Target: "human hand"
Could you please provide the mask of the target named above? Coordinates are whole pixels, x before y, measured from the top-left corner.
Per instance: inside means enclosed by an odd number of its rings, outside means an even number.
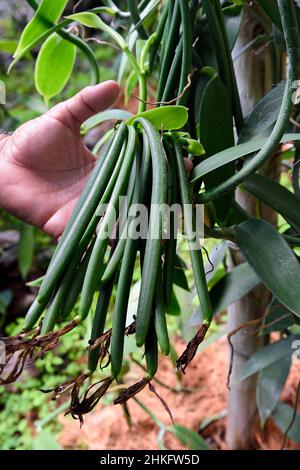
[[[109,81],[95,86],[86,88],[69,100],[57,105],[40,117],[28,122],[17,129],[13,135],[0,139],[0,205],[20,219],[40,228],[57,239],[62,233],[95,162],[95,158],[82,141],[80,135],[80,126],[86,119],[110,106],[118,98],[119,88],[116,82]]]

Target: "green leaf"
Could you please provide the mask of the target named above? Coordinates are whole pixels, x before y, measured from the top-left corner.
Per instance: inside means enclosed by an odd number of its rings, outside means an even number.
[[[275,422],[284,434],[285,433],[291,422],[293,415],[294,411],[292,407],[284,403],[279,402],[272,416]],[[300,415],[299,412],[296,416],[295,422],[288,433],[288,438],[293,439],[295,442],[300,443]]]
[[[40,35],[21,52],[10,64],[7,73],[9,74],[12,69],[17,62],[23,57],[29,55],[30,51],[40,43],[42,43],[47,40],[47,39],[50,35],[60,31],[68,24],[68,20],[65,20],[51,27],[44,32]],[[82,44],[86,44],[83,42],[78,37],[77,39],[79,42],[80,40]],[[88,49],[89,49],[89,47],[85,45],[85,49]],[[85,54],[87,55],[87,54],[86,50],[84,50]]]
[[[123,52],[122,56],[121,57],[118,70],[117,81],[120,85],[122,84],[125,73],[128,67],[128,56]],[[128,47],[129,50],[132,51],[134,50],[134,47],[138,38],[138,34],[136,30],[133,29],[133,27],[130,27],[126,40]]]
[[[164,131],[181,129],[186,123],[188,119],[188,110],[186,107],[177,105],[171,106],[164,106],[146,111],[138,114],[134,116],[127,121],[127,124],[130,125],[134,124],[135,119],[141,117],[146,119],[152,123],[154,127],[158,130],[164,130]]]
[[[57,33],[53,33],[46,41],[43,45],[39,53],[36,64],[35,73],[35,85],[38,92],[48,100],[61,92],[68,81],[72,72],[76,56],[76,46],[62,38]]]
[[[267,15],[270,19],[277,27],[278,29],[283,30],[279,8],[277,2],[274,2],[274,0],[257,0],[257,2]]]
[[[300,198],[283,186],[271,179],[259,174],[252,174],[242,183],[242,187],[245,189],[258,199],[274,209],[274,210],[282,215],[288,222],[294,224],[299,230],[300,224],[300,213],[299,209],[300,205]]]
[[[180,305],[177,298],[173,288],[173,290],[170,305],[169,305],[166,313],[173,316],[179,316],[181,312]]]
[[[31,225],[23,224],[22,226],[21,233],[18,250],[18,260],[19,268],[22,278],[26,279],[28,273],[31,267],[33,258],[34,248],[34,229]]]
[[[263,220],[255,219],[251,219],[236,226],[236,235],[237,243],[248,262],[262,281],[278,300],[292,312],[300,317],[300,298],[299,294],[300,276],[300,265],[293,251],[272,225]]]
[[[292,347],[293,342],[297,339],[299,339],[299,336],[291,335],[286,338],[276,342],[269,344],[261,349],[255,352],[245,364],[241,371],[236,383],[238,383],[244,380],[263,369],[275,363],[281,359],[285,357],[290,357],[294,351]]]
[[[141,60],[142,52],[147,42],[147,40],[143,39],[137,39],[135,48],[136,52],[136,55],[137,61],[140,67],[143,68],[141,62]]]
[[[205,153],[204,147],[202,145],[198,140],[186,138],[180,138],[179,141],[181,144],[190,155],[195,156],[199,156],[197,157],[204,155]]]
[[[234,200],[230,210],[230,212],[227,219],[227,226],[231,226],[239,224],[247,220],[248,220],[249,216],[245,210]]]
[[[104,122],[110,120],[123,120],[132,117],[132,113],[122,109],[108,109],[108,110],[98,113],[87,120],[82,124],[81,129],[81,133],[84,135],[88,133],[89,131],[98,126]]]
[[[158,8],[160,4],[160,0],[149,0],[143,11],[140,12],[140,16],[143,23],[149,16],[151,16],[154,12]],[[128,34],[126,40],[129,50],[132,52],[139,36],[135,26],[131,25],[128,31]],[[123,53],[121,58],[119,67],[117,80],[120,85],[122,82],[125,71],[128,64],[128,56]]]
[[[9,289],[7,289],[0,292],[0,314],[4,314],[6,311],[12,300],[13,296],[13,294],[11,290]]]
[[[269,334],[275,331],[283,331],[287,329],[293,325],[295,321],[293,314],[276,299],[274,299],[271,305],[268,313],[264,321],[264,327],[260,333],[262,335]]]
[[[272,414],[280,398],[281,393],[289,374],[291,363],[291,356],[285,356],[276,362],[266,367],[260,371],[258,378],[256,392],[257,405],[262,426],[264,426],[265,422]]]
[[[45,276],[42,276],[38,278],[26,283],[26,286],[31,287],[39,287],[41,286]]]
[[[175,435],[175,436],[181,443],[187,447],[192,450],[209,450],[210,448],[206,441],[197,433],[181,425],[177,424],[167,429],[168,431]]]
[[[228,332],[226,329],[226,327],[221,327],[214,333],[212,333],[204,339],[204,340],[199,346],[197,350],[197,354],[198,354],[203,351],[211,345],[215,343],[220,339],[228,334]]]
[[[198,118],[201,144],[203,145],[208,158],[234,145],[233,123],[232,118],[232,111],[230,99],[227,89],[219,77],[215,74],[207,83],[202,93]],[[235,172],[235,167],[232,161],[220,169],[217,169],[204,176],[205,189],[210,189],[231,177]],[[214,203],[218,220],[224,222],[226,219],[235,193],[232,190]],[[200,74],[211,76],[211,70],[206,67]]]
[[[133,70],[128,77],[126,81],[125,90],[125,104],[127,105],[130,98],[131,94],[134,90],[137,85],[139,78],[139,77],[138,73],[134,70]]]
[[[20,58],[29,45],[35,42],[38,38],[55,24],[62,14],[65,7],[69,0],[42,0],[37,11],[31,20],[27,25],[24,30],[22,34],[17,48],[14,54],[14,59]]]
[[[246,1],[247,0],[231,0],[233,4],[234,3],[236,5],[241,6],[245,5]]]
[[[265,144],[268,138],[261,138],[246,143],[240,144],[220,152],[205,160],[196,166],[192,174],[191,182],[194,183],[201,178],[207,174],[231,162],[255,152],[259,151]],[[282,144],[294,141],[300,141],[300,133],[291,133],[289,134],[285,134],[281,140]]]
[[[18,41],[10,39],[1,39],[0,42],[0,52],[6,53],[9,54],[13,54],[18,44]]]
[[[230,50],[233,50],[240,30],[243,14],[243,9],[240,7],[244,4],[244,0],[240,0],[240,2],[230,6],[223,8],[223,13],[224,23],[228,38]]]
[[[62,450],[62,449],[54,437],[50,432],[42,429],[32,441],[32,444],[33,450]]]
[[[240,134],[238,143],[241,144],[260,137],[268,137],[271,128],[277,120],[281,105],[285,89],[286,81],[282,81],[262,98],[256,105],[250,115],[245,122]]]
[[[177,256],[176,255],[176,259],[174,267],[173,278],[173,283],[178,286],[187,291],[190,291],[190,288],[189,288],[187,279],[185,274],[184,269],[186,269],[181,259]]]
[[[156,38],[156,33],[153,33],[147,40],[143,40],[139,39],[136,44],[136,49],[137,59],[139,66],[141,70],[146,71],[148,67],[149,53],[150,49]]]
[[[213,286],[210,292],[210,295],[212,299],[213,309],[214,314],[215,314],[224,310],[233,303],[246,295],[260,283],[260,279],[258,277],[247,263],[243,263],[235,268],[231,271],[224,275],[218,283]]]
[[[212,303],[212,307],[214,315],[228,308],[232,304],[247,294],[260,283],[260,279],[256,275],[248,263],[244,263],[234,268],[231,272],[225,274],[212,288],[210,291],[210,295]],[[203,315],[199,306],[192,315],[187,325],[189,327],[198,325],[202,321]]]
[[[83,12],[70,15],[65,18],[71,20],[76,21],[85,26],[92,28],[99,29],[105,32],[117,43],[119,47],[123,50],[127,49],[128,47],[126,43],[122,37],[116,30],[109,26],[103,21],[93,12]],[[108,9],[107,13],[111,14],[113,16],[115,15],[115,11],[112,9]]]

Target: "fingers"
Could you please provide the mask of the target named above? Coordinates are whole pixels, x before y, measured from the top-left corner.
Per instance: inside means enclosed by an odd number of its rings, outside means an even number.
[[[71,127],[75,126],[79,127],[84,121],[93,115],[106,109],[114,103],[118,97],[119,93],[119,85],[114,81],[107,81],[97,85],[87,87],[70,99],[56,106],[49,111],[51,115],[64,122]]]
[[[77,198],[75,198],[62,207],[50,217],[44,225],[43,224],[42,230],[48,234],[55,239],[58,240],[62,234],[65,228],[67,222],[71,216],[74,209],[76,205]]]

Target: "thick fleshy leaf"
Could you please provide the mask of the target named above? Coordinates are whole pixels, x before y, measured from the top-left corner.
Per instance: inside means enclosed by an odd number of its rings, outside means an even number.
[[[230,49],[233,50],[235,44],[239,33],[243,14],[242,3],[237,3],[236,5],[232,5],[228,7],[223,8],[223,13],[224,23],[228,38]]]
[[[282,31],[282,25],[280,13],[279,8],[277,2],[274,2],[274,0],[257,0],[257,2],[267,15],[270,19],[276,26],[278,28]]]
[[[6,312],[7,308],[10,304],[12,300],[13,296],[13,294],[11,290],[9,289],[5,289],[7,290],[0,291],[0,315],[2,315]]]
[[[221,167],[222,167],[228,163],[236,160],[258,151],[266,144],[267,138],[260,138],[262,139],[252,140],[252,141],[234,146],[216,154],[197,165],[194,169],[191,180],[193,184],[194,183],[201,178],[207,174]],[[281,140],[282,144],[286,143],[300,140],[300,133],[291,133],[289,134],[285,134]]]
[[[84,135],[88,133],[89,131],[98,126],[104,122],[110,120],[124,120],[129,118],[133,115],[128,111],[121,109],[108,109],[108,110],[98,113],[93,116],[84,122],[81,127],[81,133]]]
[[[260,137],[265,137],[269,135],[271,126],[273,126],[278,117],[284,93],[286,82],[282,81],[261,99],[254,108],[252,112],[245,122],[240,134],[238,143],[241,144]]]
[[[181,425],[177,424],[168,429],[181,443],[187,447],[192,450],[209,450],[210,448],[206,441],[197,433]]]
[[[207,83],[202,93],[198,118],[199,130],[201,143],[205,150],[207,158],[217,154],[223,150],[233,146],[234,142],[232,111],[230,99],[227,89],[219,77],[215,74]],[[204,181],[206,189],[210,189],[228,179],[235,173],[235,167],[232,161],[220,169],[217,169],[204,176]],[[232,190],[214,203],[218,220],[223,222],[226,220],[233,198],[234,194]],[[210,69],[205,68],[200,74],[211,74]]]
[[[136,55],[138,63],[139,66],[141,70],[146,71],[149,58],[149,53],[151,46],[155,40],[156,38],[156,34],[154,33],[146,40],[138,39],[136,43]]]
[[[233,4],[238,5],[236,6],[241,6],[245,5],[247,0],[231,0]]]
[[[133,70],[128,77],[126,81],[125,90],[125,104],[127,105],[131,95],[133,92],[138,83],[139,76],[137,72]]]
[[[41,286],[45,276],[42,276],[26,283],[26,286],[31,287],[39,287]]]
[[[258,199],[274,209],[275,211],[279,213],[289,222],[290,222],[298,228],[300,227],[300,198],[283,186],[271,179],[259,174],[250,175],[243,183],[242,186],[245,189]]]
[[[229,226],[233,226],[241,223],[247,220],[248,220],[249,216],[245,210],[234,200],[230,210],[230,212],[227,219],[227,225]]]
[[[285,357],[291,357],[295,349],[292,349],[292,345],[295,340],[299,340],[299,336],[291,335],[284,339],[275,342],[270,344],[255,352],[251,357],[245,364],[241,371],[236,383],[238,383],[244,380],[252,375],[273,364]]]
[[[281,393],[289,373],[291,364],[291,356],[286,356],[260,371],[258,378],[256,393],[257,405],[262,426],[264,426],[265,422],[272,414],[280,398]]]
[[[166,313],[173,316],[179,316],[181,312],[180,304],[179,303],[176,295],[173,288],[173,290],[170,305],[169,305]]]
[[[204,339],[204,340],[199,346],[197,350],[197,352],[198,354],[203,351],[208,347],[213,344],[214,344],[219,340],[228,334],[226,327],[222,327],[219,329],[214,333],[212,333]]]
[[[99,29],[106,32],[109,36],[113,38],[114,40],[122,50],[126,49],[127,45],[122,36],[113,28],[108,25],[98,16],[95,13],[86,11],[86,12],[77,13],[72,15],[67,16],[67,19],[71,20],[76,21],[85,26],[92,28]],[[115,15],[115,11],[112,9],[107,9],[107,14]]]
[[[0,52],[2,53],[13,54],[16,48],[18,43],[16,40],[8,39],[0,39]]]
[[[191,290],[190,289],[188,285],[188,282],[186,277],[185,272],[186,267],[183,261],[177,256],[176,255],[175,266],[174,264],[173,283],[176,285],[187,291]]]
[[[206,66],[201,69],[198,78],[197,86],[195,94],[195,102],[194,117],[196,122],[196,126],[198,133],[198,137],[200,137],[199,126],[199,115],[201,103],[203,96],[203,94],[210,80],[217,76],[217,73],[216,68],[210,66]]]
[[[36,64],[35,73],[35,84],[38,92],[48,100],[61,92],[68,81],[72,72],[76,56],[76,46],[61,37],[55,33],[48,38],[41,48]]]
[[[195,43],[194,47],[201,60],[201,63],[211,67],[216,70],[218,66],[216,58],[215,50],[213,42],[212,37],[208,24],[207,24],[199,30],[199,39]]]
[[[188,110],[186,107],[177,105],[171,106],[164,106],[157,108],[151,109],[147,111],[140,113],[134,116],[127,120],[127,125],[132,125],[136,119],[141,117],[146,119],[152,123],[157,130],[177,130],[182,128],[186,124],[188,117]]]
[[[275,422],[284,434],[285,433],[291,422],[293,415],[294,411],[292,407],[284,403],[279,402],[272,416]],[[295,420],[293,425],[288,433],[288,437],[298,443],[300,443],[300,413],[298,413]]]
[[[269,311],[264,321],[264,327],[260,333],[262,335],[269,334],[275,331],[282,331],[286,330],[293,325],[294,325],[295,321],[293,314],[276,299],[274,299],[269,309]]]
[[[19,268],[22,278],[26,279],[28,273],[31,267],[33,258],[34,246],[34,229],[31,225],[23,224],[22,226],[20,239],[19,243],[18,254],[18,260]]]
[[[291,248],[270,223],[259,219],[250,219],[236,227],[236,235],[237,243],[248,262],[262,281],[278,300],[292,312],[300,317],[300,298],[299,294],[300,276],[300,264]]]
[[[143,11],[140,12],[141,21],[144,21],[151,16],[158,7],[160,3],[160,0],[149,0]],[[126,38],[126,42],[130,51],[133,51],[139,36],[135,25],[131,25],[128,31],[128,34]],[[121,84],[128,64],[128,56],[123,53],[121,58],[119,67],[117,80],[119,84]]]
[[[22,34],[17,48],[14,54],[14,59],[20,58],[29,45],[35,42],[35,40],[49,29],[55,24],[62,14],[65,7],[69,0],[42,0],[37,11],[31,20],[27,25],[24,30]]]
[[[276,27],[274,33],[274,38],[275,42],[279,47],[279,49],[285,52],[286,50],[286,45],[284,39],[283,29],[281,20],[280,11],[278,5],[273,3],[272,0],[259,0],[258,2],[263,9],[273,22]],[[298,30],[300,27],[300,7],[299,0],[295,0],[296,5],[295,11],[298,24]]]
[[[214,285],[210,292],[213,305],[213,312],[215,314],[224,310],[233,303],[247,294],[260,283],[260,279],[258,277],[247,263],[243,263],[224,275],[218,283]]]
[[[124,79],[125,74],[127,70],[128,64],[128,57],[124,52],[121,57],[119,65],[117,78],[117,82],[121,85]],[[126,39],[127,44],[130,51],[133,51],[137,40],[139,36],[137,31],[133,29],[132,25],[128,32]]]
[[[216,314],[224,310],[239,299],[246,295],[255,287],[260,283],[260,279],[256,275],[248,263],[243,263],[235,268],[224,276],[214,285],[210,291],[210,295],[213,309],[213,314]],[[195,310],[188,322],[187,326],[190,327],[198,325],[202,321],[203,317],[200,307]]]

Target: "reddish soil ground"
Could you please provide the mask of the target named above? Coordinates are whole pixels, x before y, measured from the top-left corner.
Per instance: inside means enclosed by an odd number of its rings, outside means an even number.
[[[190,390],[177,393],[155,383],[156,389],[166,401],[172,412],[175,421],[197,432],[201,422],[209,416],[220,414],[224,416],[212,423],[200,433],[206,439],[213,449],[222,450],[227,450],[225,438],[226,428],[226,406],[227,391],[226,387],[227,363],[227,348],[226,339],[221,339],[196,356],[182,380],[182,387]],[[91,414],[86,416],[83,428],[79,429],[79,424],[61,415],[60,420],[63,425],[63,429],[60,435],[60,442],[64,448],[86,448],[92,450],[111,450],[116,449],[129,450],[133,449],[146,450],[158,449],[157,437],[159,432],[158,428],[138,404],[131,400],[128,405],[132,420],[131,429],[128,425],[121,407],[112,405],[99,405]],[[270,419],[265,431],[255,435],[256,447],[260,449],[279,449],[283,439],[283,434]],[[160,402],[148,388],[139,393],[139,399],[162,421],[167,425],[171,424],[170,419]],[[170,387],[176,387],[176,376],[170,360],[161,357],[158,378]],[[283,392],[282,398],[286,403],[293,404],[300,370],[293,369]],[[166,447],[173,450],[186,449],[172,435],[166,434],[164,441]],[[127,377],[128,383],[134,383],[143,375],[137,366]],[[294,442],[287,440],[286,449],[300,449]],[[179,339],[176,346],[179,353],[183,348],[183,343]]]

